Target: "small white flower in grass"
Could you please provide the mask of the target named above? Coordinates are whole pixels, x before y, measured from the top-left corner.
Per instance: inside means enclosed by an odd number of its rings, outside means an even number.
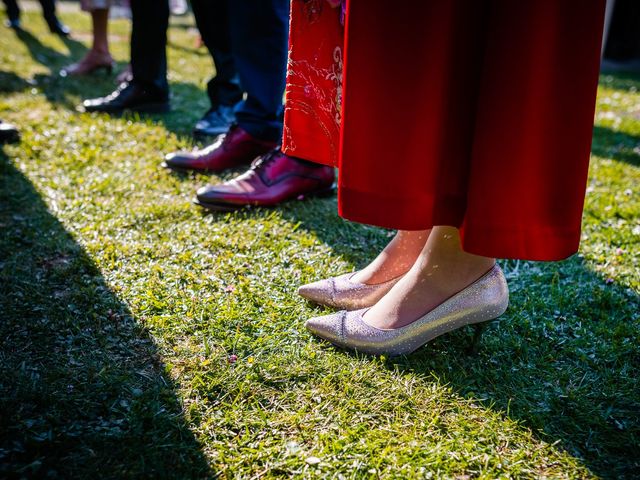
[[[297,442],[293,441],[291,441],[286,444],[286,449],[289,454],[295,454],[299,452],[300,450],[300,446]]]
[[[306,458],[306,463],[310,465],[316,465],[320,463],[321,461],[321,459],[317,457],[313,456],[311,456]]]

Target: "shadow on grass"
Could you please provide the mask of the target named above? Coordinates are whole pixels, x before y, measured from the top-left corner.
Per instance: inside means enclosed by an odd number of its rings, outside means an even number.
[[[6,93],[19,92],[28,88],[32,86],[32,85],[21,77],[12,72],[0,71],[0,93]]]
[[[349,263],[353,265],[355,270],[362,268],[368,264],[372,259],[373,252],[380,252],[388,242],[395,232],[367,225],[346,221],[337,215],[337,198],[334,196],[326,198],[317,198],[288,201],[278,207],[270,208],[248,207],[241,209],[234,213],[238,218],[258,220],[263,219],[276,212],[284,220],[290,223],[294,230],[301,228],[310,232],[322,243],[330,247],[333,252]],[[193,181],[194,191],[204,184],[222,182],[232,178],[245,171],[245,167],[228,171],[208,179],[206,175],[195,175],[187,173],[170,172],[182,181]],[[228,213],[201,209],[203,216],[210,216],[223,219]],[[317,280],[314,278],[309,278],[303,281]]]
[[[346,221],[337,215],[337,196],[323,199],[305,199],[301,201],[291,201],[282,210],[282,217],[293,224],[313,233],[321,242],[329,246],[333,252],[354,266],[354,271],[365,267],[386,245],[396,232],[367,225]]]
[[[508,277],[511,291],[511,307],[505,315],[486,330],[476,354],[467,352],[473,333],[468,327],[438,338],[412,355],[385,361],[388,368],[421,376],[424,382],[446,384],[458,395],[497,411],[531,429],[539,439],[550,444],[556,443],[596,475],[605,478],[638,478],[640,471],[640,383],[636,369],[640,362],[640,297],[632,291],[610,282],[590,270],[578,255],[566,261],[550,263],[511,261],[501,262]],[[369,262],[389,240],[388,231],[343,221],[335,214],[335,198],[287,203],[278,213],[296,228],[305,228],[357,269]],[[272,210],[256,209],[243,212],[249,219],[268,215]]]
[[[65,64],[79,59],[87,52],[87,47],[82,43],[69,37],[60,37],[65,44],[69,51],[69,55],[64,54],[41,43],[39,39],[26,30],[21,29],[14,31],[17,38],[25,44],[33,60],[47,67],[58,65],[60,69]]]
[[[51,213],[33,186],[9,161],[4,153],[0,152],[0,344],[0,478],[204,478],[212,475],[198,443],[183,418],[181,405],[149,334],[132,316],[128,308],[109,287],[91,259]]]
[[[638,136],[600,126],[595,126],[592,147],[593,154],[603,158],[611,158],[614,160],[624,162],[636,166],[640,166],[640,137]]]
[[[171,111],[164,114],[148,114],[126,113],[122,116],[135,122],[146,121],[161,125],[169,131],[187,139],[192,139],[192,129],[196,122],[209,107],[206,92],[194,84],[183,82],[171,82]],[[36,75],[34,78],[49,102],[69,110],[77,111],[84,99],[103,97],[114,91],[117,87],[113,77],[99,73],[91,76],[91,82],[87,82],[87,78],[64,78],[57,75]],[[194,108],[194,105],[202,104],[202,108]],[[122,68],[127,67],[123,63]]]
[[[188,140],[192,138],[192,128],[209,106],[206,92],[195,84],[183,82],[172,82],[171,87],[171,101],[172,109],[169,113],[161,114],[148,114],[126,113],[121,116],[135,122],[148,121],[162,126],[173,133]],[[61,77],[57,74],[51,75],[39,74],[34,76],[35,82],[50,103],[72,111],[78,111],[83,99],[103,97],[114,91],[118,87],[114,82],[115,76],[106,75],[101,72],[89,77],[91,81],[86,78]],[[194,108],[194,105],[202,104],[202,108]],[[121,64],[121,69],[125,68],[126,64]]]
[[[62,68],[80,59],[88,51],[84,44],[70,38],[62,38],[69,51],[68,56],[43,44],[28,31],[20,30],[14,34],[26,45],[33,59],[50,69],[50,74],[38,74],[34,76],[34,84],[40,88],[50,103],[71,110],[77,110],[83,99],[106,96],[116,88],[115,75],[105,75],[102,71],[88,76],[80,77],[62,77],[58,74]],[[183,82],[171,82],[171,90],[172,112],[160,115],[146,115],[141,118],[164,126],[168,130],[178,135],[191,136],[191,129],[195,123],[209,107],[206,91],[193,83]],[[126,62],[119,62],[114,72],[120,72],[126,68]],[[13,89],[17,83],[15,78],[10,83]],[[140,116],[131,116],[136,122],[141,120]],[[9,84],[1,78],[1,85]],[[195,104],[203,107],[194,108]]]
[[[611,284],[587,269],[577,256],[565,262],[545,264],[523,262],[503,262],[506,272],[510,272],[511,306],[505,315],[485,331],[477,354],[468,354],[466,348],[472,336],[469,327],[440,337],[410,356],[387,361],[389,368],[416,373],[431,383],[435,378],[463,397],[498,411],[529,428],[543,441],[555,443],[579,460],[596,475],[607,478],[638,478],[640,471],[640,384],[636,372],[640,359],[640,329],[638,323],[640,300],[637,294]]]
[[[599,85],[606,87],[627,92],[634,91],[640,91],[640,73],[619,71],[615,72],[601,73],[599,80]]]
[[[636,166],[640,166],[640,136],[631,134],[601,126],[595,126],[592,147],[592,153],[600,157],[609,158]],[[626,92],[634,91],[636,92],[640,91],[640,74],[631,72],[613,72],[600,75],[600,86],[616,90],[620,90]]]
[[[531,429],[539,439],[551,444],[555,442],[599,477],[620,479],[640,477],[640,381],[636,369],[640,362],[640,297],[632,291],[610,282],[590,270],[578,255],[566,261],[550,263],[507,261],[501,262],[510,282],[511,305],[507,313],[485,331],[476,354],[468,353],[473,331],[468,327],[440,337],[412,355],[385,361],[388,368],[418,375],[427,383],[447,384],[457,395],[497,411]],[[338,254],[358,268],[368,263],[389,240],[387,232],[339,220],[334,209],[321,204],[332,200],[313,201],[306,205],[299,204],[283,209],[282,216],[315,234]]]

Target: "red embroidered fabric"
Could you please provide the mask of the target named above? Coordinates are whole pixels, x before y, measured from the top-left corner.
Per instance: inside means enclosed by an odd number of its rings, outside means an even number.
[[[285,110],[285,126],[283,136],[283,150],[290,155],[328,165],[338,166],[340,138],[343,62],[343,43],[344,29],[341,23],[341,9],[332,7],[327,0],[293,0],[292,5]]]
[[[512,0],[458,0],[390,3],[382,0],[348,1],[344,33],[340,21],[340,12],[321,0],[293,0],[283,148],[287,154],[339,167],[339,213],[349,220],[391,228],[413,230],[448,224],[460,228],[465,251],[490,257],[541,260],[559,260],[577,251],[588,168],[605,0],[542,0],[517,2]]]

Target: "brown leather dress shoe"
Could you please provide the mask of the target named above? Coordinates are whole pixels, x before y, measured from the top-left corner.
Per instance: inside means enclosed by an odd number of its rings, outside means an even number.
[[[162,166],[176,170],[183,171],[191,170],[216,173],[226,169],[251,163],[255,159],[277,147],[277,142],[259,140],[248,133],[237,125],[233,125],[225,135],[220,136],[216,142],[206,148],[189,152],[180,151],[166,156]]]
[[[311,164],[284,154],[279,150],[275,150],[256,160],[248,171],[231,180],[219,185],[207,186],[198,190],[195,203],[207,209],[222,211],[231,211],[248,205],[261,206],[273,206],[288,200],[304,196],[318,196],[332,194],[335,176],[334,169],[327,166]]]

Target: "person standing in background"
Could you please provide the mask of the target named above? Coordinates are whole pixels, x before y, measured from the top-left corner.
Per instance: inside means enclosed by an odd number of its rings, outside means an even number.
[[[164,158],[163,166],[180,171],[198,171],[218,173],[230,168],[252,165],[245,173],[220,185],[209,185],[198,190],[196,203],[206,209],[228,211],[248,205],[271,206],[304,195],[331,193],[334,179],[333,167],[318,165],[279,152],[282,136],[283,108],[282,102],[285,84],[288,43],[289,0],[248,0],[240,2],[227,0],[228,22],[233,59],[246,97],[235,108],[236,123],[214,143],[204,149],[171,153]],[[193,5],[196,12],[197,1]]]
[[[207,92],[211,106],[202,119],[197,122],[193,130],[194,136],[199,138],[208,137],[216,137],[226,132],[235,119],[234,108],[242,99],[245,93],[240,85],[240,81],[232,49],[229,19],[228,0],[192,0],[191,3],[197,26],[200,32],[202,41],[208,50],[214,62],[216,73],[207,84]]]
[[[70,29],[59,20],[56,13],[56,7],[55,0],[39,0],[42,8],[43,16],[51,32],[58,35],[67,37],[70,33]],[[3,0],[6,7],[6,12],[8,17],[7,26],[13,29],[21,29],[20,14],[20,9],[17,0]]]
[[[110,74],[113,68],[114,62],[109,50],[108,37],[108,29],[109,9],[115,3],[114,0],[81,0],[81,8],[85,11],[90,12],[92,19],[92,37],[93,35],[92,47],[80,61],[64,68],[61,72],[61,76],[76,76],[89,74],[101,69],[105,69]]]
[[[120,114],[126,110],[144,113],[158,113],[170,111],[169,88],[167,80],[167,61],[166,54],[167,32],[169,17],[169,5],[168,0],[131,0],[132,21],[131,42],[131,80],[123,83],[113,92],[107,96],[84,101],[82,106],[86,112],[101,112],[115,114]]]
[[[169,110],[169,86],[167,80],[167,59],[166,55],[167,33],[170,9],[168,0],[132,0],[131,71],[124,82],[112,93],[104,97],[83,101],[84,111],[91,111],[119,114],[126,110],[151,113],[165,112]],[[217,75],[209,82],[207,91],[211,102],[211,108],[196,126],[194,134],[215,136],[225,132],[233,120],[233,107],[243,96],[231,51],[228,28],[227,0],[194,0],[192,4],[196,21],[202,37],[214,61]]]

